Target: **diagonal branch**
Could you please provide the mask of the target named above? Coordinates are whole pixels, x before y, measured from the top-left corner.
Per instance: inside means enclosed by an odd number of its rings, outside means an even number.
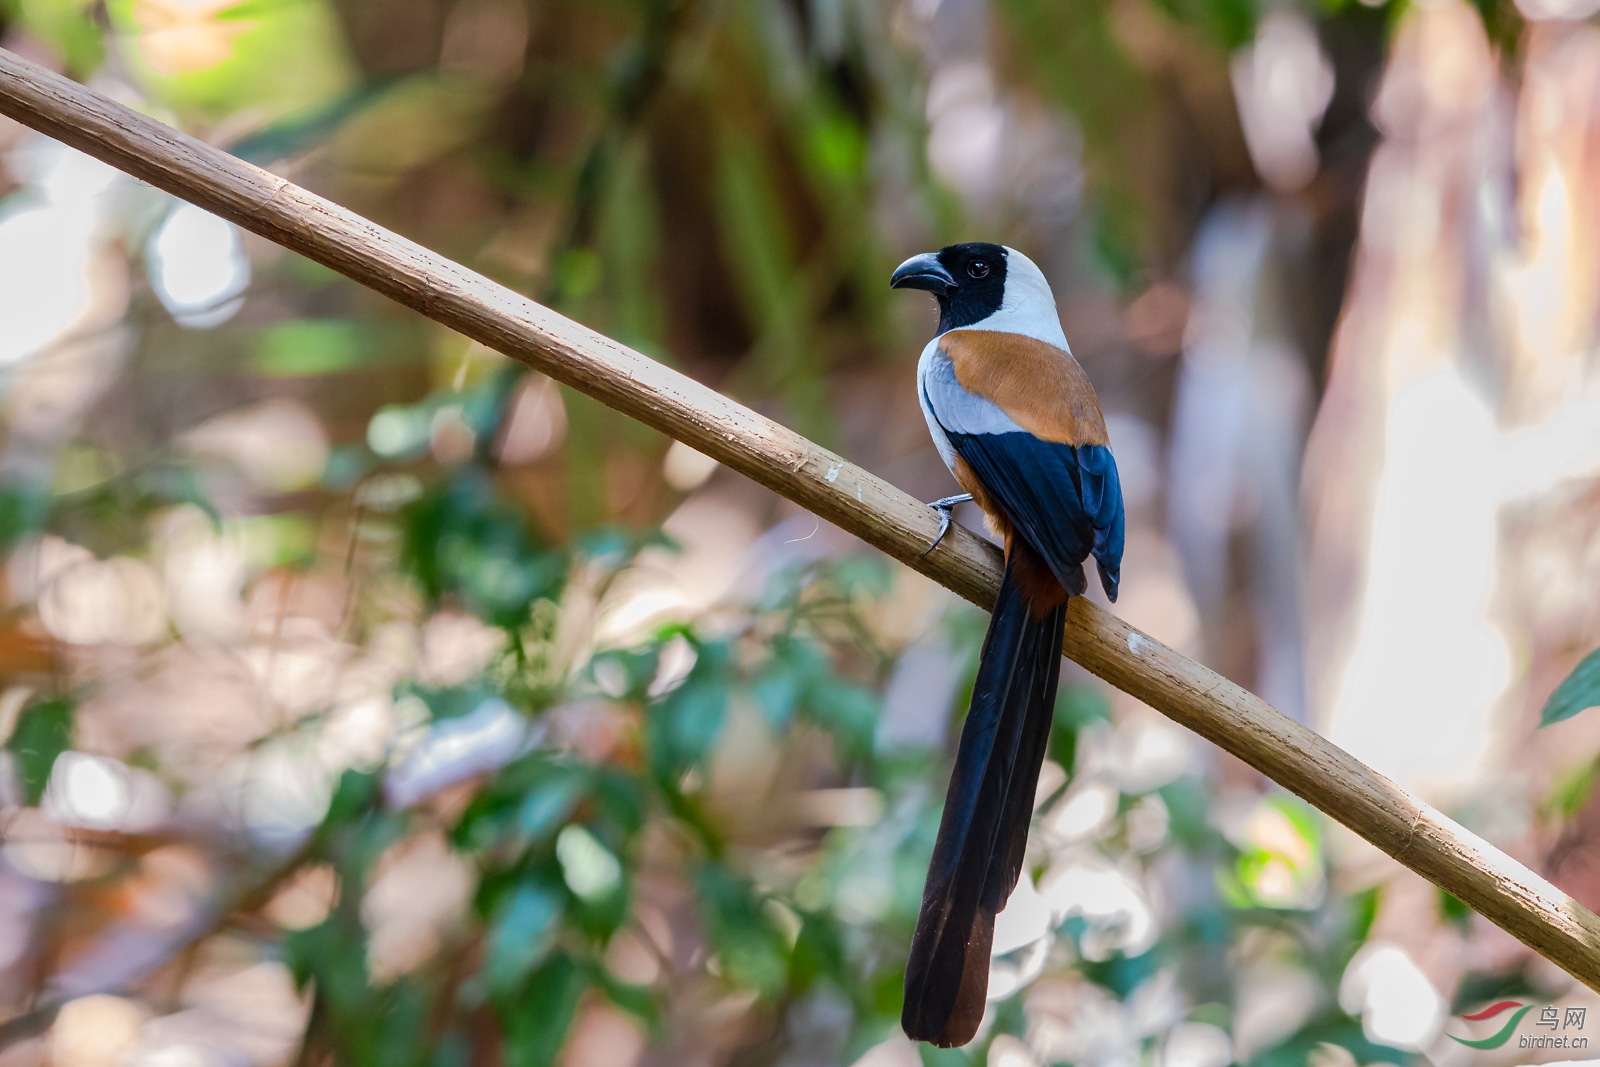
[[[894,487],[799,435],[672,370],[322,198],[129,109],[7,51],[0,49],[0,112],[328,267],[689,445],[828,520],[981,606],[991,605],[1000,579],[1000,559],[994,547],[957,525],[926,559],[920,555],[939,525],[934,512]],[[1309,729],[1276,711],[1261,699],[1081,598],[1072,599],[1064,653],[1108,681],[1245,761],[1456,897],[1589,986],[1600,991],[1600,919],[1557,888]]]

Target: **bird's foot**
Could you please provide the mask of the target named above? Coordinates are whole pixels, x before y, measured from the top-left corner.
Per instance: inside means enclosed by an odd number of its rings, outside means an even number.
[[[925,557],[936,548],[948,531],[952,521],[952,511],[955,506],[974,500],[972,494],[966,493],[942,498],[927,505],[940,513],[940,526],[937,534],[930,545],[921,555]]]

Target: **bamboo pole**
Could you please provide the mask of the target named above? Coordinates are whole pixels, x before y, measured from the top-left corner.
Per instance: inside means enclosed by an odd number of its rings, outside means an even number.
[[[490,348],[506,354],[713,457],[985,608],[991,607],[1001,575],[995,547],[957,524],[926,559],[921,554],[936,532],[937,518],[923,503],[775,422],[602,335],[260,168],[239,160],[11,53],[0,49],[0,112],[336,271]],[[1243,760],[1462,901],[1591,988],[1600,990],[1600,919],[1553,885],[1255,695],[1135,629],[1083,598],[1072,598],[1063,652],[1084,667]]]

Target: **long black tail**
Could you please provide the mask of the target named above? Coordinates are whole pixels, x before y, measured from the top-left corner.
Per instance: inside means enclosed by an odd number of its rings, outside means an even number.
[[[1059,675],[1065,612],[1064,602],[1034,618],[1008,564],[983,646],[969,712],[963,729],[907,965],[902,1025],[908,1037],[946,1047],[965,1045],[974,1035],[984,1013],[994,921],[1017,883],[1021,870],[1037,782],[1047,745]]]

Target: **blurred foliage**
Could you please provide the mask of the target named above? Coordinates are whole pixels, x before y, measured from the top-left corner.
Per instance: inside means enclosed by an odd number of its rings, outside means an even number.
[[[338,872],[342,900],[322,924],[291,935],[283,946],[297,976],[317,992],[308,1042],[349,1063],[429,1063],[484,1044],[492,1018],[505,1063],[553,1063],[578,1004],[605,997],[657,1035],[671,1014],[672,986],[632,984],[608,968],[607,946],[629,922],[636,879],[672,865],[692,888],[693,913],[705,936],[702,982],[753,994],[773,1024],[764,1041],[781,1048],[783,1018],[809,997],[843,997],[852,1010],[839,1048],[861,1051],[897,1025],[900,972],[939,808],[925,759],[882,753],[873,744],[874,688],[846,679],[835,664],[852,654],[851,575],[863,562],[848,559],[834,566],[782,575],[763,607],[738,620],[741,637],[712,638],[693,625],[665,627],[640,644],[603,651],[556,692],[520,709],[535,721],[555,703],[600,691],[627,714],[625,731],[607,760],[539,747],[485,778],[447,832],[475,873],[474,921],[445,955],[424,970],[389,983],[376,982],[360,964],[371,952],[357,902],[383,852],[434,816],[392,809],[374,772],[347,771],[301,860],[328,863]],[[830,740],[839,774],[883,791],[887,821],[863,830],[838,829],[813,842],[817,857],[799,879],[755,876],[708,804],[706,787],[731,703],[752,702],[781,746],[812,729]],[[1161,969],[1199,961],[1252,928],[1291,935],[1282,948],[1335,983],[1371,919],[1371,902],[1282,911],[1250,898],[1266,853],[1231,846],[1198,816],[1205,790],[1187,779],[1163,790],[1169,806],[1186,813],[1178,849],[1237,878],[1241,899],[1211,901],[1190,910],[1154,948],[1130,959],[1116,955],[1084,964],[1087,976],[1124,997]],[[1295,1063],[1320,1042],[1340,1043],[1365,1059],[1389,1052],[1362,1039],[1359,1025],[1335,1014],[1318,1018],[1258,1062]],[[1103,719],[1084,689],[1063,692],[1054,751],[1070,754],[1079,727]],[[892,889],[876,923],[852,922],[860,879],[888,868]],[[1303,806],[1279,799],[1271,805],[1314,845],[1318,833]],[[500,545],[494,527],[463,525],[477,559]],[[663,688],[662,660],[685,656],[694,663],[681,678]],[[503,696],[532,690],[495,671]],[[1081,918],[1063,928],[1068,939],[1089,932]],[[1324,861],[1315,850],[1306,866],[1320,879]],[[493,688],[472,695],[479,702],[495,697]],[[531,549],[523,566],[541,563]],[[545,567],[563,558],[548,551]]]
[[[1587,654],[1551,694],[1540,713],[1540,727],[1547,726],[1566,720],[1583,711],[1600,704],[1600,648]]]
[[[562,548],[543,540],[477,469],[468,465],[391,511],[399,570],[430,602],[469,609],[506,638],[490,664],[466,683],[437,689],[402,683],[396,697],[421,700],[433,725],[374,764],[342,772],[318,827],[270,876],[272,885],[324,864],[336,876],[337,900],[318,923],[263,936],[262,951],[285,961],[313,1001],[301,1061],[359,1064],[555,1063],[580,1012],[610,1002],[656,1041],[693,1044],[693,1035],[672,1031],[691,1003],[748,995],[758,1025],[746,1028],[741,1056],[759,1062],[781,1054],[790,1024],[821,1004],[840,1005],[833,1053],[845,1062],[896,1030],[902,968],[940,808],[943,759],[921,750],[886,749],[875,740],[880,691],[894,656],[875,646],[867,617],[891,588],[883,561],[853,557],[781,571],[757,601],[731,618],[674,623],[560,669],[552,612],[573,580],[612,582],[628,574],[641,542],[598,535]],[[1105,916],[1070,916],[1059,926],[1053,968],[1073,968],[1116,1000],[1131,997],[1164,975],[1191,974],[1211,1005],[1195,1016],[1226,1022],[1229,992],[1212,962],[1256,938],[1269,937],[1273,954],[1335,984],[1371,922],[1372,898],[1323,900],[1297,891],[1325,873],[1317,827],[1302,804],[1276,797],[1266,807],[1291,833],[1258,845],[1236,845],[1214,828],[1204,784],[1187,775],[1145,798],[1127,793],[1098,837],[1103,853],[1142,872],[1159,856],[1212,871],[1227,891],[1187,901],[1170,916],[1159,939],[1132,955],[1106,949]],[[438,827],[471,871],[470,915],[452,924],[435,952],[400,974],[376,973],[373,917],[362,905],[392,850]],[[825,779],[880,796],[882,819],[827,829],[784,824],[797,794],[765,798],[762,830],[720,802],[712,785],[726,741],[733,709],[743,707],[791,760],[823,744]],[[385,781],[406,769],[424,739],[495,706],[513,706],[531,739],[486,776],[442,782],[443,795],[397,804]],[[54,758],[71,744],[72,704],[52,699],[23,709],[8,746],[29,801],[38,802]],[[1398,1054],[1366,1041],[1358,1023],[1329,1005],[1253,1062],[1299,1064],[1311,1048],[1336,1043],[1365,1060]],[[1050,754],[1071,771],[1083,732],[1109,728],[1103,696],[1078,683],[1063,688]],[[688,893],[668,945],[639,925],[641,882],[659,897],[662,880],[679,881]],[[556,717],[604,705],[612,733],[602,752],[552,742]],[[1135,813],[1154,801],[1171,814],[1171,844],[1156,853],[1133,843]],[[984,1039],[1024,1030],[1026,1019],[1014,1001]],[[644,969],[617,961],[619,939],[658,955]],[[1290,891],[1264,889],[1271,866],[1294,865]],[[984,1062],[984,1043],[937,1062]],[[1052,861],[1042,850],[1031,866],[1036,874]],[[1073,791],[1071,775],[1051,795]]]
[[[72,706],[65,698],[40,702],[23,709],[14,726],[6,746],[13,758],[12,764],[26,800],[36,805],[42,797],[57,757],[70,747],[73,729]]]
[[[469,467],[406,509],[401,562],[417,579],[432,604],[450,596],[495,625],[514,628],[527,619],[534,601],[558,599],[566,567],[562,554],[550,551],[528,527],[525,515],[496,498],[493,486],[481,472]]]
[[[288,792],[201,842],[228,872],[198,931],[172,948],[178,961],[237,926],[260,959],[287,966],[310,1008],[294,1063],[551,1065],[598,1008],[615,1008],[672,1062],[847,1063],[897,1031],[905,954],[937,825],[950,746],[885,743],[882,704],[905,644],[883,620],[910,578],[881,559],[846,555],[788,567],[723,602],[617,637],[597,615],[609,596],[672,556],[661,525],[688,493],[658,476],[668,443],[615,413],[374,299],[321,268],[250,245],[251,295],[237,315],[194,330],[164,314],[141,252],[172,205],[138,189],[112,227],[132,278],[117,343],[68,437],[28,441],[0,487],[0,543],[14,550],[6,638],[10,798],[48,810],[59,755],[96,744],[206,812],[205,781],[245,778],[281,750],[311,766],[314,818],[296,825]],[[147,107],[765,410],[826,442],[840,438],[839,386],[915,349],[887,302],[886,275],[900,252],[1026,222],[966,213],[925,162],[921,3],[646,0],[241,0],[0,0],[3,26],[51,50],[75,76],[107,76]],[[1304,1011],[1239,1058],[1277,1067],[1336,1045],[1360,1062],[1401,1062],[1338,1005],[1340,978],[1373,928],[1377,892],[1338,893],[1319,819],[1292,797],[1251,795],[1246,818],[1217,804],[1218,783],[1191,763],[1157,783],[1127,784],[1102,766],[1122,724],[1102,689],[1081,677],[1062,686],[1049,753],[1061,775],[1042,802],[1027,877],[1086,871],[1123,911],[1070,899],[1031,942],[997,960],[1018,980],[973,1048],[922,1054],[927,1064],[982,1063],[995,1037],[1023,1034],[1056,994],[1078,1005],[1059,1026],[1109,1036],[1081,1062],[1151,1062],[1180,1021],[1233,1032],[1248,974],[1296,974],[1312,984]],[[1205,202],[1250,178],[1232,115],[1190,122],[1256,24],[1248,0],[996,0],[989,24],[1008,91],[1050,114],[1081,152],[1086,200],[1059,237],[1098,295],[1129,293],[1174,271]],[[243,622],[160,614],[154,631],[104,637],[111,611],[76,640],[45,616],[70,608],[33,589],[48,547],[81,575],[112,566],[125,602],[179,600],[183,537],[209,565],[236,549],[241,573],[215,593]],[[268,704],[283,713],[218,757],[216,738],[123,737],[80,709],[123,692],[186,716],[182,691],[137,688],[166,670],[199,688],[213,652],[258,688],[196,698],[242,722]],[[378,696],[396,720],[379,751],[350,755],[329,740],[348,703],[335,686],[304,705],[272,688],[318,649],[358,676],[399,629],[416,638]],[[373,902],[406,849],[436,838],[449,843],[408,893],[466,872],[464,904],[398,965]],[[984,617],[968,609],[941,623],[963,668],[939,720],[964,707]],[[461,675],[422,676],[440,620],[490,648]],[[84,913],[136,876],[126,860],[58,879]],[[270,903],[315,871],[336,887],[313,922],[287,922]],[[326,432],[299,467],[307,437],[261,405],[288,396]],[[766,791],[746,796],[725,783],[760,751],[770,763]],[[1104,815],[1075,838],[1041,824],[1103,799]],[[41,994],[0,1041],[43,1027],[54,1004]],[[281,420],[254,437],[216,422],[242,410]],[[111,990],[164,1006],[168,993],[130,978]],[[25,961],[38,977],[59,961],[48,946]]]

